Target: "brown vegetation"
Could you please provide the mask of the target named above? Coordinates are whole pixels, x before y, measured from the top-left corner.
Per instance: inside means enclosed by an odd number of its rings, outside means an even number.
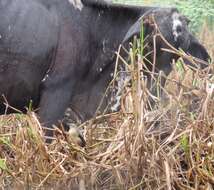
[[[167,96],[165,102],[157,101],[157,107],[150,112],[145,101],[150,95],[140,74],[140,59],[138,63],[131,65],[134,82],[131,88],[124,89],[121,112],[99,116],[79,126],[83,130],[87,143],[86,148],[81,148],[71,142],[68,135],[64,131],[56,130],[56,140],[50,145],[44,144],[42,128],[33,112],[26,115],[16,114],[0,117],[0,188],[2,189],[78,189],[82,190],[89,189],[131,189],[170,189],[213,189],[214,185],[214,100],[213,77],[209,77],[205,72],[190,69],[182,65],[174,66],[173,74],[169,77],[165,89]],[[214,39],[213,33],[205,28],[201,38],[209,49],[210,53],[214,58],[214,48],[212,43]]]

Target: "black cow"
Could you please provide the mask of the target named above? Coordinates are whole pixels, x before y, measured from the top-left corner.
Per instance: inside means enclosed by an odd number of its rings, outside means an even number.
[[[1,104],[0,108],[1,114],[5,113],[5,98],[11,106],[23,111],[32,99],[34,107],[39,109],[38,113],[40,120],[45,126],[50,127],[62,118],[66,108],[70,105],[73,110],[83,121],[93,116],[102,98],[106,88],[112,79],[112,73],[114,69],[115,57],[115,51],[117,51],[119,44],[124,43],[126,46],[130,40],[131,42],[134,35],[139,35],[143,19],[149,15],[153,14],[157,24],[162,34],[169,43],[176,48],[180,48],[205,61],[207,61],[209,57],[205,49],[188,30],[187,25],[187,19],[178,13],[177,9],[169,8],[157,8],[116,5],[94,0],[82,0],[82,4],[75,5],[76,0],[71,3],[67,0],[0,0],[0,94],[5,97],[0,100]],[[166,47],[165,43],[159,38],[156,45],[157,47],[156,69],[164,71],[167,75],[171,69],[170,64],[171,60],[178,58],[174,55],[163,51],[160,49]],[[149,25],[145,25],[144,30],[145,36],[151,33],[153,29]],[[6,109],[7,113],[13,112],[13,109]],[[46,135],[52,135],[49,130]]]

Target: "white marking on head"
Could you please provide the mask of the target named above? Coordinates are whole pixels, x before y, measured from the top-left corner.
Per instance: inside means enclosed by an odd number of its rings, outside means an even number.
[[[102,72],[102,68],[100,68],[99,71]]]
[[[182,23],[180,19],[179,18],[179,14],[176,12],[172,14],[172,28],[174,39],[176,42],[179,35],[181,35],[181,31],[180,33],[177,29],[179,28],[177,27],[182,27]]]
[[[83,7],[83,5],[81,1],[82,0],[68,0],[75,8],[80,10],[81,11]]]

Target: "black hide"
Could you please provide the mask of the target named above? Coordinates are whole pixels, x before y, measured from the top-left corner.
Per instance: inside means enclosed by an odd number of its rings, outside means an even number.
[[[67,107],[70,105],[73,110],[83,121],[93,116],[109,83],[112,79],[111,73],[114,71],[115,63],[115,53],[122,42],[126,44],[130,41],[132,41],[133,35],[139,35],[140,24],[146,16],[153,14],[162,34],[170,44],[177,48],[181,47],[185,51],[203,60],[207,61],[208,55],[204,47],[188,31],[186,19],[178,13],[176,9],[166,8],[142,7],[115,5],[108,4],[103,1],[84,0],[82,9],[77,8],[66,0],[0,0],[0,94],[4,96],[10,105],[23,111],[32,99],[34,108],[38,108],[38,115],[43,125],[49,127],[61,120]],[[167,75],[171,69],[170,62],[177,57],[160,49],[167,47],[160,38],[157,42],[157,56],[156,60],[157,70],[163,70]],[[152,30],[149,25],[145,25],[145,35],[149,35]],[[4,100],[2,97],[0,109],[2,115],[5,111]],[[177,25],[173,27],[173,19],[177,19]],[[6,113],[13,112],[13,109],[8,109]],[[148,58],[152,61],[152,56]],[[52,135],[50,132],[46,135]],[[108,100],[105,100],[107,105]]]

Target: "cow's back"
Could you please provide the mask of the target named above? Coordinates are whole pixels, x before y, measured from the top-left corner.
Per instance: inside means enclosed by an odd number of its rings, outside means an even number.
[[[39,87],[42,79],[50,66],[54,50],[57,45],[58,29],[57,17],[54,13],[49,11],[43,6],[35,1],[21,0],[0,0],[0,77],[0,94],[5,96],[10,105],[14,106],[19,109],[22,108],[29,103],[30,99],[34,100],[36,104],[39,97]],[[1,105],[1,111],[5,108]]]

